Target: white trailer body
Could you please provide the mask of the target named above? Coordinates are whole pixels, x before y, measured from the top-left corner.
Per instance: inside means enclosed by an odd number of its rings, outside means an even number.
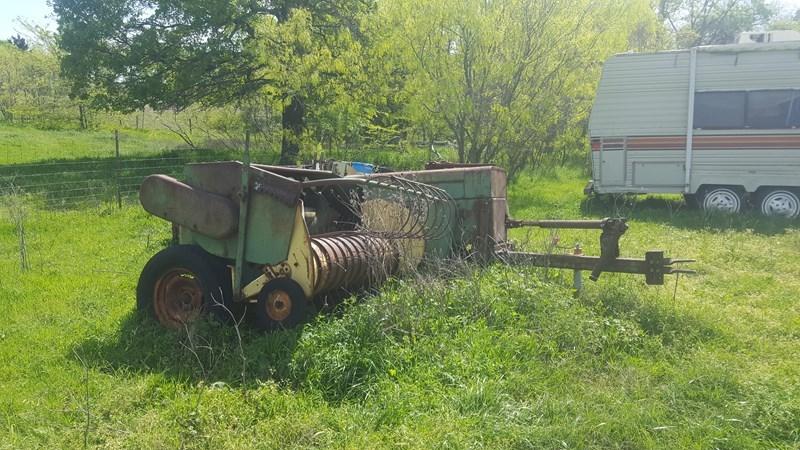
[[[739,203],[749,192],[756,201],[777,189],[785,191],[796,200],[800,186],[800,42],[779,42],[764,44],[742,44],[701,47],[688,50],[641,54],[620,54],[609,59],[605,64],[589,123],[591,143],[593,178],[588,189],[598,193],[677,193],[706,195],[715,187],[725,187],[739,196]]]

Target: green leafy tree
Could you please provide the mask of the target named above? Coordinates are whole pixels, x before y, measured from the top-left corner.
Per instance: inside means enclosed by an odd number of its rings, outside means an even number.
[[[602,61],[611,53],[625,50],[642,17],[654,17],[648,3],[636,1],[614,2],[535,0],[467,0],[455,2],[401,0],[380,5],[382,41],[407,68],[403,85],[407,100],[405,114],[417,125],[446,129],[454,142],[461,162],[490,162],[504,164],[513,176],[521,170],[537,163],[561,145],[575,143],[582,135],[582,127],[590,106]]]
[[[69,86],[60,76],[58,55],[50,52],[44,47],[34,45],[25,50],[20,45],[0,41],[0,120],[10,123],[30,125],[42,128],[58,128],[73,127],[79,123],[83,123],[84,113],[80,105],[69,98]]]
[[[703,45],[733,43],[740,32],[751,30],[767,25],[777,14],[776,7],[764,0],[660,0],[658,7],[658,13],[673,34],[675,42],[678,48],[686,48]]]
[[[12,44],[22,51],[26,51],[30,48],[28,43],[26,39],[18,34],[8,39],[8,42]]]
[[[65,52],[62,64],[63,72],[71,81],[73,96],[92,100],[94,106],[121,111],[132,111],[148,106],[159,110],[184,109],[191,105],[218,106],[234,104],[253,97],[266,95],[280,104],[283,133],[281,155],[282,162],[295,162],[305,130],[309,103],[328,99],[310,97],[301,76],[309,76],[308,70],[300,71],[293,64],[312,61],[315,56],[327,62],[325,52],[337,55],[327,44],[338,43],[344,34],[357,41],[359,35],[359,15],[372,6],[368,0],[346,0],[334,3],[308,0],[261,1],[243,0],[54,0],[53,4],[58,20],[61,46]],[[311,80],[322,84],[337,73],[320,68]],[[288,36],[293,30],[314,41],[312,46],[297,36]],[[300,16],[295,11],[307,11]]]
[[[300,105],[305,121],[306,134],[299,129],[289,135],[306,139],[306,148],[314,149],[326,142],[355,140],[374,114],[374,104],[377,100],[373,94],[365,63],[365,51],[360,38],[348,28],[330,29],[320,33],[309,10],[295,9],[283,23],[267,19],[258,24],[252,50],[261,64],[258,76],[272,81],[262,91],[282,102],[282,106],[292,108],[292,98],[300,98],[305,101]]]
[[[788,14],[778,18],[770,24],[769,29],[776,30],[791,30],[800,31],[800,10],[798,10],[792,15]]]

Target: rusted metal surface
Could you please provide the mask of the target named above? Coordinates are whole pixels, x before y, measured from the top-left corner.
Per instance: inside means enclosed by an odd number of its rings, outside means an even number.
[[[314,289],[315,295],[329,292],[339,289],[352,289],[367,286],[384,280],[398,271],[399,265],[399,256],[392,241],[361,234],[355,233],[351,234],[316,237],[311,239],[312,254],[317,268],[317,279]]]
[[[368,182],[366,179],[358,177],[348,177],[346,178],[341,178],[319,179],[304,181],[302,186],[305,188],[320,188],[343,187],[347,187],[364,185]]]
[[[270,195],[288,206],[295,206],[302,192],[302,184],[298,181],[275,174],[255,167],[251,167],[251,172],[250,181],[253,193],[262,193]]]
[[[185,227],[195,232],[217,239],[225,238],[231,235],[237,230],[238,218],[238,210],[235,204],[225,197],[197,189],[165,175],[153,175],[146,178],[142,183],[140,190],[140,201],[145,210],[156,216]]]
[[[506,226],[509,228],[534,227],[550,229],[603,229],[604,225],[609,219],[608,218],[600,220],[518,220],[510,219],[506,220]]]
[[[600,238],[601,253],[599,257],[600,261],[593,269],[590,278],[593,281],[597,281],[603,271],[605,271],[607,266],[617,259],[620,255],[619,240],[623,234],[627,231],[628,227],[625,219],[604,219],[601,226],[602,232]]]
[[[254,167],[285,177],[292,178],[299,181],[306,180],[313,180],[338,177],[331,172],[294,167],[268,165],[260,164],[253,164]]]
[[[646,283],[655,285],[662,284],[664,274],[685,273],[695,273],[689,270],[673,267],[674,263],[693,262],[689,260],[674,260],[663,257],[663,252],[647,252],[645,259],[618,258],[602,262],[600,257],[562,254],[549,254],[518,252],[506,252],[498,253],[498,257],[503,261],[509,264],[516,264],[552,268],[558,268],[591,271],[600,263],[604,263],[604,271],[618,273],[641,274],[646,275]]]
[[[505,171],[499,167],[482,165],[481,166],[448,168],[432,170],[394,172],[375,176],[396,176],[435,186],[445,190],[455,199],[500,198],[506,198],[507,180]]]
[[[500,251],[497,255],[505,261],[518,264],[578,270],[591,270],[590,279],[596,282],[603,272],[645,274],[647,284],[663,284],[665,274],[678,273],[695,273],[691,270],[672,268],[671,264],[679,262],[692,262],[692,260],[671,260],[663,257],[663,252],[653,251],[646,253],[645,259],[634,259],[620,258],[619,240],[629,228],[625,218],[606,218],[599,220],[551,220],[531,221],[507,219],[506,223],[509,228],[524,227],[536,227],[550,229],[601,229],[600,244],[601,251],[599,256],[583,256],[582,254],[562,255]]]
[[[178,329],[200,316],[203,305],[203,289],[198,279],[187,269],[176,267],[162,275],[157,281],[154,288],[153,305],[155,314],[160,323],[169,328]]]
[[[507,210],[506,198],[490,198],[492,199],[474,200],[472,211],[472,218],[475,222],[477,226],[477,232],[472,244],[478,254],[487,257],[493,256],[493,252],[497,245],[507,240],[507,229],[505,225]]]
[[[241,190],[241,169],[242,165],[237,161],[229,161],[227,162],[201,163],[188,164],[184,169],[185,174],[189,184],[198,189],[230,198],[235,199]]]
[[[290,315],[293,305],[293,301],[290,295],[282,289],[277,289],[267,293],[267,299],[265,303],[266,312],[269,318],[275,321],[283,321]]]
[[[186,167],[187,184],[164,176],[151,177],[142,184],[141,199],[146,210],[179,225],[177,236],[182,244],[196,245],[233,267],[232,282],[236,301],[259,302],[257,312],[278,323],[289,319],[292,308],[291,289],[281,294],[275,283],[290,283],[303,291],[296,296],[308,299],[341,290],[355,290],[375,285],[404,270],[414,270],[425,260],[445,260],[453,256],[470,256],[483,263],[498,259],[507,263],[590,271],[594,281],[604,272],[644,274],[648,284],[663,284],[665,274],[692,272],[673,265],[687,260],[666,259],[662,252],[648,252],[644,259],[620,258],[619,241],[629,227],[624,219],[578,220],[515,220],[508,217],[505,171],[493,166],[432,165],[433,170],[388,173],[340,178],[328,172],[288,167],[254,165],[247,169],[247,157],[244,162],[193,164]],[[506,230],[526,226],[553,229],[600,230],[600,256],[512,252]],[[165,324],[178,323],[202,307],[202,296],[190,279],[178,273],[162,286],[160,315]]]
[[[441,162],[430,162],[425,165],[425,170],[434,170],[449,169],[464,168],[487,167],[492,167],[492,164],[470,163],[463,163]]]
[[[242,167],[239,170],[241,178],[239,196],[238,194],[239,210],[239,224],[237,236],[237,245],[234,263],[233,282],[233,286],[234,298],[239,299],[244,281],[243,275],[244,269],[246,248],[248,243],[247,234],[249,222],[248,217],[252,188],[250,184],[250,158],[249,145],[250,135],[248,130],[246,137],[246,141],[244,150]]]
[[[202,163],[188,164],[185,170],[189,184],[199,189],[238,200],[242,187],[241,181],[243,164],[237,161],[230,162]],[[269,166],[251,165],[248,178],[250,187],[254,192],[271,195],[286,205],[294,205],[302,192],[302,184],[298,181],[267,170],[263,168]]]

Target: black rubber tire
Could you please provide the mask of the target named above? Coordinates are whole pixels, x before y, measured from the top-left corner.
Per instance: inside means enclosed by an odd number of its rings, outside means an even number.
[[[148,313],[166,327],[175,329],[183,327],[185,322],[189,322],[204,314],[209,314],[217,319],[226,322],[232,321],[231,312],[235,317],[237,308],[232,308],[232,300],[231,283],[228,269],[220,259],[205,252],[202,248],[192,245],[177,245],[165,248],[152,257],[142,270],[137,287],[137,308]],[[156,290],[166,277],[172,278],[181,277],[190,279],[185,284],[196,286],[197,290],[202,292],[202,301],[190,307],[191,318],[181,318],[165,310],[164,300],[156,301]]]
[[[697,194],[683,194],[684,201],[687,208],[692,209],[697,209],[700,207],[700,203],[698,202],[698,198]]]
[[[697,194],[698,202],[703,210],[707,213],[718,213],[720,212],[732,214],[737,214],[743,212],[745,205],[745,193],[742,188],[735,186],[709,185],[702,188]]]
[[[797,189],[777,187],[778,188],[769,188],[760,190],[757,199],[757,207],[762,215],[766,217],[783,217],[792,219],[800,217],[800,193]],[[776,214],[774,203],[776,201],[782,204],[789,209]]]
[[[307,320],[312,310],[310,303],[300,286],[295,282],[289,279],[283,278],[278,278],[267,283],[262,289],[258,298],[258,303],[255,309],[254,318],[255,325],[259,330],[270,332],[280,330],[293,328]],[[278,290],[287,295],[290,301],[288,304],[288,312],[284,310],[285,317],[278,318],[270,314],[270,304],[275,302],[269,297]]]

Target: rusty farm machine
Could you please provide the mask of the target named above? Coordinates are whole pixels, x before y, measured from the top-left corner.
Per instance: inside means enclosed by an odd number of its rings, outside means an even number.
[[[247,304],[256,327],[267,330],[292,327],[305,319],[319,298],[376,286],[389,277],[454,258],[471,258],[483,263],[497,259],[507,263],[590,271],[594,281],[604,272],[643,274],[648,284],[663,284],[665,274],[688,272],[673,265],[684,260],[667,259],[661,251],[648,251],[643,259],[620,258],[619,240],[628,227],[624,219],[522,221],[507,217],[506,174],[500,167],[484,166],[428,165],[427,170],[339,176],[330,171],[252,164],[246,161],[187,164],[184,182],[164,175],[149,176],[140,187],[140,201],[147,212],[173,223],[173,244],[153,256],[143,269],[137,289],[137,307],[150,313],[164,326],[178,328],[205,313],[227,320],[238,318]],[[600,256],[517,252],[507,242],[507,229],[526,226],[545,228],[595,229],[600,231]]]

